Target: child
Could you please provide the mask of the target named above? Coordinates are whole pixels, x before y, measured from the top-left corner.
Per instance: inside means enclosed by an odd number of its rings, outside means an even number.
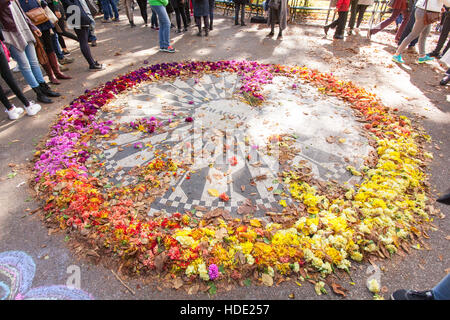
[[[198,31],[197,36],[202,36],[201,29],[202,31],[202,20],[203,18],[204,26],[204,32],[205,36],[208,36],[209,32],[209,0],[193,0],[194,17],[198,28]]]
[[[344,38],[343,34],[344,34],[345,27],[347,20],[348,13],[350,2],[350,0],[338,0],[337,2],[335,11],[339,12],[338,13],[338,18],[334,21],[328,25],[324,26],[324,30],[326,35],[327,35],[329,29],[332,28],[332,29],[336,28],[336,30],[333,38],[336,39],[342,39]]]

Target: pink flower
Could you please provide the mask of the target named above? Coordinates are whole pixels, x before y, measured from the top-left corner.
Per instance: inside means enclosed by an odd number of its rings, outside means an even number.
[[[219,272],[218,268],[216,264],[211,264],[209,267],[209,276],[211,280],[213,280],[217,278],[219,276]]]

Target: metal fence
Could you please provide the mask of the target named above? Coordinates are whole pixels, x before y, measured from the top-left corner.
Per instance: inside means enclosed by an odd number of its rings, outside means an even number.
[[[327,24],[329,20],[334,20],[335,16],[334,8],[335,9],[336,0],[329,1],[328,7],[318,7],[310,6],[310,0],[288,0],[289,10],[289,23],[304,23],[313,22],[323,24]],[[391,9],[387,6],[388,0],[376,0],[373,5],[366,9],[365,20],[369,26],[380,22],[385,14]],[[263,8],[264,0],[250,0],[250,2],[246,7],[246,14],[249,18],[253,16],[264,16],[264,10]],[[223,10],[223,14],[227,16],[234,16],[235,12],[233,0],[216,0],[216,8]]]

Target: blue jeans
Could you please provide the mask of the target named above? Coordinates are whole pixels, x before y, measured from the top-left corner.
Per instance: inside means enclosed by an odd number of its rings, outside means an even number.
[[[61,48],[59,43],[58,38],[59,37],[57,33],[54,33],[51,37],[53,47],[56,55],[57,55],[58,59],[63,59],[64,57],[64,55]]]
[[[159,44],[161,49],[165,49],[169,47],[170,45],[170,28],[171,24],[166,10],[165,6],[153,6],[152,4],[151,8],[156,12],[159,22],[160,27],[159,32]]]
[[[17,62],[20,70],[26,82],[33,88],[38,87],[40,83],[44,83],[45,81],[39,64],[34,45],[34,43],[28,43],[24,51],[20,51],[13,46],[9,46],[10,53],[12,58]]]
[[[104,19],[107,20],[111,18],[113,18],[113,12],[114,14],[114,18],[118,19],[119,17],[118,9],[117,8],[116,1],[114,0],[101,0],[103,10],[104,14]]]
[[[154,10],[155,9],[152,9],[151,24],[151,26],[156,27],[158,27],[158,19],[156,14]]]
[[[435,299],[438,300],[450,300],[450,274],[447,274],[432,290]]]

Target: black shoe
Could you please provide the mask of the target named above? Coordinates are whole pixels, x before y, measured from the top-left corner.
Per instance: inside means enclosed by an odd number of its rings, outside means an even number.
[[[241,26],[245,26],[247,25],[243,22],[241,22]]]
[[[135,22],[130,22],[130,27],[133,28],[137,26],[133,23]]]
[[[177,29],[176,33],[178,34],[182,33],[182,30],[181,29]]]
[[[206,37],[209,35],[209,28],[204,27],[206,28],[204,28],[204,33]]]
[[[57,92],[51,90],[51,89],[48,84],[44,82],[45,83],[40,83],[39,86],[44,94],[49,97],[57,97],[61,96],[61,94]]]
[[[324,26],[324,31],[326,36],[330,27],[328,26]]]
[[[103,70],[105,69],[105,65],[101,64],[96,61],[94,65],[90,66],[89,69],[91,71],[96,71]]]
[[[402,289],[394,292],[393,292],[391,296],[391,300],[434,300],[433,292],[429,291],[422,291],[406,290]]]
[[[202,36],[202,35],[201,31],[198,31],[198,33],[196,35],[200,37]]]
[[[434,51],[433,51],[429,53],[428,52],[428,56],[433,57],[437,57],[435,58],[439,57],[439,53],[438,53]]]
[[[91,46],[94,47],[98,46],[97,45],[97,41],[95,40],[94,40],[91,42]]]
[[[188,30],[188,28],[186,26],[183,30],[183,32],[187,32]]]
[[[33,90],[37,95],[37,99],[39,102],[46,103],[52,103],[53,101],[46,95],[45,94],[42,90],[40,86],[33,88]]]
[[[237,21],[235,21],[235,25],[239,25],[239,22]]]
[[[450,74],[445,74],[445,75],[441,81],[440,80],[440,85],[443,86],[447,85],[447,84],[450,80]]]
[[[332,38],[337,39],[344,39],[344,36],[340,35],[334,35],[334,37]]]
[[[266,37],[270,37],[274,36],[274,32],[270,32]]]

